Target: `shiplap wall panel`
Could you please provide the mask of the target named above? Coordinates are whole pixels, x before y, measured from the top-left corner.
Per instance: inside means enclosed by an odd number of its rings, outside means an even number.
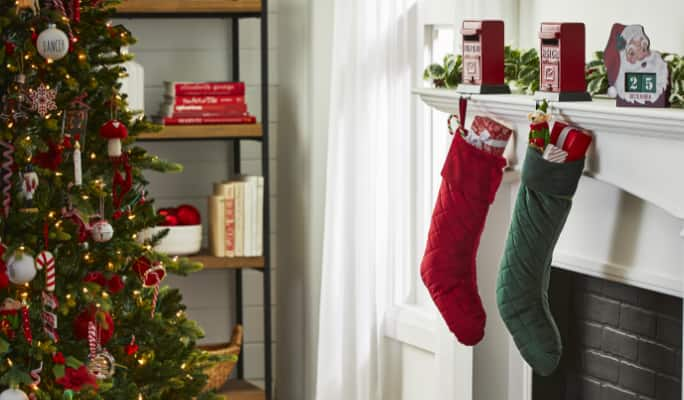
[[[122,21],[140,41],[131,50],[145,69],[146,77],[145,90],[147,115],[157,114],[163,91],[163,81],[227,80],[231,78],[231,25],[227,19],[145,20],[129,19]],[[156,198],[158,208],[186,203],[194,205],[200,210],[204,222],[207,214],[207,196],[212,192],[212,183],[227,178],[233,164],[232,147],[228,142],[212,141],[207,142],[159,143],[144,143],[145,147],[161,157],[184,164],[184,173],[168,175],[149,173],[151,195]],[[206,334],[205,343],[217,343],[227,341],[234,321],[234,275],[233,271],[206,270],[186,278],[170,277],[167,283],[180,289],[184,295],[189,316],[200,323]],[[245,324],[245,361],[246,377],[263,387],[263,298],[262,273],[255,271],[245,271],[243,280]],[[241,45],[240,50],[242,78],[247,84],[246,98],[250,111],[261,120],[261,75],[259,21],[255,19],[240,20]],[[278,75],[276,66],[278,41],[276,33],[278,1],[270,1],[270,91],[271,177],[271,210],[275,210],[278,195],[273,189],[277,186],[275,150],[277,146],[277,103]],[[241,166],[244,173],[261,173],[261,143],[246,140],[242,147],[243,162]],[[271,251],[275,249],[275,225],[271,224]],[[274,268],[277,263],[277,255],[272,252]],[[272,290],[272,298],[275,302],[275,285]]]

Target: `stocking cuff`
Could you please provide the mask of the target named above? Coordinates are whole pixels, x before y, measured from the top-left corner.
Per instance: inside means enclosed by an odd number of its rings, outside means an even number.
[[[556,163],[545,160],[537,150],[532,148],[528,148],[522,173],[522,182],[529,188],[535,191],[555,196],[570,197],[574,196],[581,176],[584,168],[584,158],[575,161],[563,163]]]
[[[493,202],[503,176],[503,170],[506,165],[506,161],[503,157],[485,152],[467,143],[459,134],[454,136],[448,156],[442,171],[442,175],[444,179],[454,184],[457,189],[465,193],[470,197],[485,201],[489,204]]]

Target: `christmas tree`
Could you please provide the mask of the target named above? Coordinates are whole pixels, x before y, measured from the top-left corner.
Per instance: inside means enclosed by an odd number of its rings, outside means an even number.
[[[132,57],[122,50],[135,42],[126,28],[110,23],[118,0],[0,0],[0,27],[4,49],[0,50],[0,201],[0,302],[0,400],[34,399],[214,399],[215,394],[201,394],[207,378],[202,372],[213,361],[194,345],[202,333],[197,325],[186,317],[179,292],[160,285],[167,271],[183,275],[201,268],[185,259],[175,259],[152,250],[162,234],[143,240],[144,232],[160,222],[145,191],[144,170],[167,172],[179,169],[135,146],[135,137],[142,132],[156,129],[140,115],[128,109],[125,94],[118,93],[119,81],[126,73],[121,65]]]

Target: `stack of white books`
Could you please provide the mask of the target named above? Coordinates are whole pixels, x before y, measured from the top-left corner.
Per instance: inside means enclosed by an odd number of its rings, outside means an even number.
[[[214,257],[255,257],[263,255],[263,217],[264,179],[260,176],[242,176],[234,180],[214,184],[214,193],[209,199],[210,235],[210,249]]]

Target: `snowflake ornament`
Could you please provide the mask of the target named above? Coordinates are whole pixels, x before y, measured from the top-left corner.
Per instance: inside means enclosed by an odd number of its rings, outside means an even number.
[[[37,89],[30,91],[29,95],[32,110],[37,112],[41,117],[45,117],[49,112],[57,109],[56,100],[57,90],[49,87],[41,83]]]

